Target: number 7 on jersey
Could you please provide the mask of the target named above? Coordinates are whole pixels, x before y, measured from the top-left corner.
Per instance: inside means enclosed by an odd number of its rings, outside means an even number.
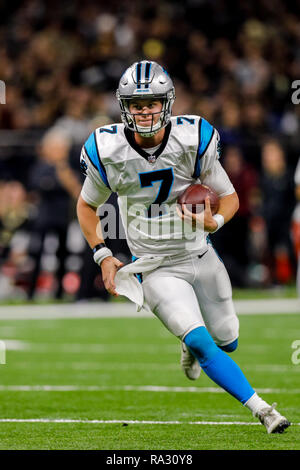
[[[143,173],[139,173],[140,183],[142,188],[153,186],[153,183],[160,181],[161,183],[157,195],[155,199],[148,209],[148,217],[155,215],[161,215],[162,209],[158,209],[159,214],[156,214],[154,205],[159,207],[164,202],[168,199],[174,180],[173,168],[170,167],[165,169],[157,170],[152,171]]]

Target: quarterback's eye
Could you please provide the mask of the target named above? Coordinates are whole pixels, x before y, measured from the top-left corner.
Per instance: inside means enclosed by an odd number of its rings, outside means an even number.
[[[147,104],[143,105],[136,103],[131,103],[130,108],[131,112],[132,111],[138,112],[141,111],[145,108],[146,108],[150,110],[155,109],[159,104],[159,102],[155,101],[154,101]]]
[[[138,111],[142,109],[141,106],[137,105],[134,105],[134,104],[130,106],[131,110]]]
[[[148,109],[151,109],[149,110],[153,109],[157,108],[157,107],[159,103],[155,102],[153,103],[152,103],[148,105]]]

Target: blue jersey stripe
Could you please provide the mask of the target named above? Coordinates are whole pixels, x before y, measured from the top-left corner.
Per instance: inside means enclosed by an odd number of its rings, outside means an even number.
[[[97,154],[95,143],[95,140],[94,133],[92,133],[87,140],[84,145],[86,152],[89,158],[95,167],[99,169]]]
[[[209,123],[203,118],[201,118],[200,136],[198,154],[200,158],[205,152],[212,138],[214,130],[213,126]]]
[[[198,129],[199,143],[197,152],[196,157],[195,165],[194,170],[192,177],[196,179],[199,178],[201,170],[201,160],[199,157],[199,150],[201,143],[201,129],[202,119],[200,118],[198,125]]]
[[[98,169],[98,168],[96,164],[94,162],[90,157],[89,153],[87,151],[86,146],[86,142],[83,147],[85,151],[85,155],[87,156],[89,160],[92,164],[97,171]]]
[[[89,158],[93,165],[97,168],[102,179],[106,186],[110,189],[111,189],[109,185],[105,169],[100,159],[100,158],[97,146],[95,132],[93,132],[89,137],[85,143],[84,146],[87,154]]]
[[[207,149],[212,139],[214,132],[214,128],[203,118],[202,117],[199,121],[199,142],[197,154],[195,164],[193,176],[193,178],[197,178],[200,176],[201,168],[201,157],[203,156]]]
[[[143,281],[143,278],[142,273],[136,273],[134,274],[136,278],[137,278],[140,283],[144,282]],[[132,255],[132,262],[133,262],[139,259],[140,258],[135,257],[137,256]]]

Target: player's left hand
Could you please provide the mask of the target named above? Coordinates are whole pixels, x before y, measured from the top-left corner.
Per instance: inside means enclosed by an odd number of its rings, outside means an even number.
[[[210,202],[210,198],[206,196],[205,203],[205,210],[200,213],[193,213],[183,204],[183,212],[177,207],[177,212],[179,216],[183,219],[188,221],[188,222],[192,223],[193,227],[198,228],[210,233],[215,231],[217,227],[217,223],[213,217],[211,210]]]
[[[116,286],[114,280],[117,271],[125,264],[121,262],[121,261],[114,257],[110,256],[106,257],[101,263],[102,276],[105,288],[112,295],[116,297],[120,295],[116,292]]]

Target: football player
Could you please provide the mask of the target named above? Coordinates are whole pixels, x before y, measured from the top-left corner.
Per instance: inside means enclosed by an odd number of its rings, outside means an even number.
[[[117,192],[120,211],[129,247],[135,260],[132,264],[139,276],[145,304],[182,343],[182,354],[181,365],[188,378],[197,379],[201,369],[216,383],[247,407],[265,426],[268,433],[280,433],[290,425],[288,420],[258,396],[239,367],[228,354],[236,349],[238,342],[238,321],[233,305],[231,284],[225,267],[209,241],[209,234],[218,230],[233,217],[239,206],[238,197],[227,175],[219,162],[219,136],[217,130],[203,118],[195,115],[171,116],[175,93],[173,82],[166,70],[155,62],[144,60],[131,65],[121,77],[116,94],[120,106],[122,122],[97,128],[89,137],[82,148],[81,167],[85,169],[86,177],[77,206],[78,218],[84,235],[93,251],[94,260],[101,268],[105,288],[113,295],[118,295],[115,280],[116,274],[123,265],[106,246],[99,225],[96,209],[106,201],[112,192]],[[189,186],[197,181],[213,187],[220,197],[220,206],[217,214],[212,216],[209,199],[205,199],[205,210],[200,214],[179,214],[176,205],[177,197]],[[196,229],[186,230],[186,220],[193,218],[198,223]]]

